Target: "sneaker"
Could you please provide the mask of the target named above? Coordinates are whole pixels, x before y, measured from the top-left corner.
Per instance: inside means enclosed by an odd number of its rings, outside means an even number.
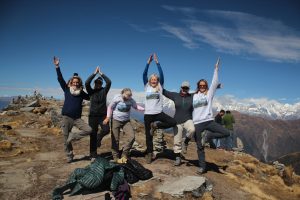
[[[177,156],[175,160],[174,166],[180,166],[181,164],[181,157],[179,156]]]
[[[187,153],[187,149],[188,145],[184,142],[183,141],[182,148],[182,153],[185,154]]]
[[[203,131],[201,134],[201,142],[202,146],[206,146],[205,145],[207,141],[207,131]]]
[[[153,154],[151,153],[147,153],[145,157],[146,161],[147,164],[151,164],[152,160],[152,158]]]
[[[97,153],[95,152],[91,152],[89,157],[90,159],[94,159],[97,158]]]
[[[73,151],[70,151],[67,155],[67,163],[69,163],[73,162],[73,160],[74,156]]]
[[[196,172],[198,175],[201,175],[205,173],[205,169],[201,167],[199,168],[198,169]]]
[[[123,156],[124,157],[122,157],[119,159],[117,161],[118,164],[122,164],[127,163],[127,158]]]

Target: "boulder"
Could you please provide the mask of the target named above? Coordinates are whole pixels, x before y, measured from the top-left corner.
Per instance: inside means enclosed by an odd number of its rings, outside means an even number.
[[[19,111],[26,112],[32,112],[34,109],[34,107],[24,107],[19,109],[21,110]]]
[[[33,101],[25,105],[25,107],[39,107],[40,105],[39,100],[34,100],[36,101]]]
[[[47,110],[47,108],[45,107],[37,107],[33,109],[35,110],[31,111],[36,114],[44,114]]]
[[[20,114],[20,112],[11,110],[8,110],[6,113],[7,116],[16,116]]]
[[[206,191],[210,191],[212,190],[212,186],[211,184],[207,184],[207,180],[205,177],[199,176],[187,176],[183,177],[173,178],[164,182],[162,186],[158,189],[159,192],[168,194],[174,197],[180,198],[184,197],[185,193],[189,193],[189,192],[195,197],[201,197]]]

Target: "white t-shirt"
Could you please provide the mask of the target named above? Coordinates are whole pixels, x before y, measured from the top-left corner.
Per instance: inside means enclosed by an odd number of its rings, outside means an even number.
[[[211,86],[207,93],[208,94],[201,93],[199,92],[194,94],[193,97],[193,120],[194,124],[196,124],[208,121],[214,120],[214,118],[212,108],[212,103],[214,95],[218,85],[218,71],[219,70],[215,69]]]
[[[149,85],[149,83],[148,82],[145,86],[146,97],[145,104],[145,110],[144,114],[158,114],[162,112],[163,108],[163,101],[162,88],[160,84],[159,84],[157,88],[154,88]]]
[[[113,111],[113,119],[120,121],[126,121],[130,120],[130,113],[131,107],[135,108],[136,110],[137,106],[137,105],[134,99],[130,98],[130,99],[125,101],[122,96],[121,94],[115,96],[109,106],[110,106]]]

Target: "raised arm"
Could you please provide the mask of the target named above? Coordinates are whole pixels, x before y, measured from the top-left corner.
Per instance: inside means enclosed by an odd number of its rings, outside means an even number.
[[[218,72],[219,68],[220,58],[218,58],[217,63],[216,62],[215,67],[212,81],[209,91],[208,91],[210,98],[214,98],[213,97],[217,88],[219,84],[218,77]]]
[[[171,92],[165,89],[163,89],[163,95],[170,99],[174,101],[175,97],[176,92],[175,94],[175,92]]]
[[[53,62],[55,66],[57,74],[57,78],[60,85],[63,90],[64,92],[67,87],[67,85],[62,75],[59,65],[60,61],[59,58],[54,56]]]
[[[87,89],[88,94],[91,94],[93,90],[92,89],[90,83],[91,85],[91,82],[99,71],[99,67],[97,66],[94,73],[88,77],[88,78],[85,83],[86,91]]]
[[[159,63],[157,55],[154,53],[154,59],[157,65],[158,71],[159,73],[159,77],[160,83],[163,87],[164,83],[164,76],[160,63]]]
[[[150,64],[151,63],[153,59],[153,55],[151,54],[148,59],[146,66],[143,73],[143,81],[144,85],[146,85],[148,81],[148,71]]]
[[[111,80],[104,74],[100,71],[100,67],[99,69],[99,73],[100,75],[104,80],[106,84],[104,90],[105,88],[106,95],[109,91],[111,86]]]

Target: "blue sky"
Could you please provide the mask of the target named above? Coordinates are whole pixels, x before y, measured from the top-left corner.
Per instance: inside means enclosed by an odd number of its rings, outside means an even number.
[[[211,82],[214,64],[219,55],[221,59],[219,78],[225,87],[217,92],[217,96],[230,95],[240,99],[249,98],[266,98],[288,103],[300,102],[299,78],[300,74],[300,1],[259,0],[249,1],[199,1],[193,0],[177,1],[173,0],[167,1],[127,1],[123,0],[115,1],[73,1],[59,0],[43,1],[1,0],[0,7],[0,96],[8,96],[22,94],[30,94],[37,88],[43,95],[61,97],[61,93],[52,61],[54,54],[61,59],[61,68],[65,79],[69,79],[73,72],[77,72],[85,80],[94,71],[96,66],[100,65],[101,71],[111,78],[113,89],[129,87],[138,92],[143,92],[142,75],[147,59],[152,52],[156,52],[164,72],[165,78],[165,88],[176,91],[183,80],[189,80],[194,90],[197,80],[204,78]],[[149,73],[157,72],[156,65],[152,63]]]

